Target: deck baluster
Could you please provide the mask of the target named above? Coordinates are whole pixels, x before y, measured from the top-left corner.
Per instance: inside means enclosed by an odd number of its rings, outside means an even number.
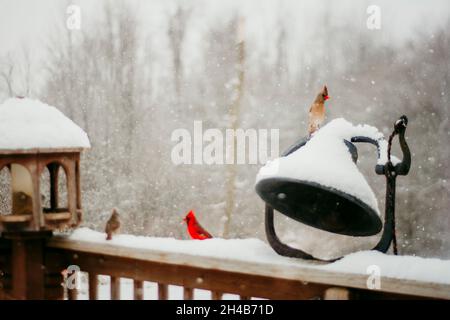
[[[168,298],[168,286],[165,284],[158,283],[158,294],[159,300],[167,300]]]
[[[120,300],[120,278],[118,277],[111,276],[110,286],[111,294],[111,300]]]
[[[134,280],[134,300],[143,300],[143,281],[138,280]]]

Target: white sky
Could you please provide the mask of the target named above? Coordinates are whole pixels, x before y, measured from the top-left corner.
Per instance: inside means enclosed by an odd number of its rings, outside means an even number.
[[[0,55],[17,48],[23,44],[25,44],[33,48],[39,47],[39,40],[46,33],[51,22],[55,20],[55,11],[54,1],[38,1],[16,0],[12,1],[6,0],[0,0]]]
[[[24,45],[32,50],[34,59],[38,59],[42,54],[48,34],[54,30],[56,26],[63,26],[67,17],[65,10],[68,5],[73,3],[81,5],[83,21],[94,19],[96,15],[95,7],[101,4],[101,0],[93,1],[80,0],[76,1],[52,0],[0,0],[0,57],[10,52],[14,52]],[[357,0],[344,0],[328,2],[327,0],[320,1],[305,1],[305,8],[312,11],[322,10],[323,6],[331,5],[333,19],[367,19],[365,9],[369,5],[373,4],[381,6],[382,20],[382,27],[389,28],[389,37],[398,37],[398,39],[406,39],[413,36],[419,30],[425,31],[429,28],[441,23],[450,18],[450,0],[398,0],[394,1],[382,0],[365,1]],[[144,1],[132,0],[124,1],[137,3],[146,10],[139,10],[145,14],[143,21],[154,19],[151,15],[155,11],[151,9],[153,4],[160,5],[177,2],[177,0],[148,0]],[[270,1],[242,0],[243,5],[256,8]],[[217,7],[225,6],[231,0],[208,0],[217,2]],[[203,0],[191,0],[191,2],[199,2],[200,7]],[[289,5],[289,0],[283,1],[279,0]],[[218,13],[211,12],[211,16]]]

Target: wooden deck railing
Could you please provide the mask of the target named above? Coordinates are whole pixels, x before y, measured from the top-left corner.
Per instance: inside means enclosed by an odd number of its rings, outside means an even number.
[[[107,298],[116,299],[124,298],[121,294],[121,279],[126,277],[126,284],[132,286],[131,295],[128,289],[128,297],[139,300],[144,298],[148,282],[154,282],[153,288],[156,292],[152,298],[168,299],[171,285],[182,287],[182,294],[176,298],[193,299],[197,289],[210,290],[212,299],[221,299],[224,294],[233,294],[243,299],[255,297],[271,299],[344,299],[359,298],[363,299],[384,298],[425,298],[450,299],[450,284],[390,278],[383,276],[381,280],[381,290],[368,290],[367,285],[367,275],[336,272],[319,268],[294,260],[287,264],[236,260],[136,248],[127,248],[122,246],[71,240],[63,237],[54,236],[48,240],[42,249],[34,241],[24,242],[26,246],[12,245],[11,241],[0,238],[0,299],[26,299],[30,298],[61,299],[103,299]],[[62,271],[71,265],[77,265],[86,278],[82,293],[75,290],[65,290],[61,284],[66,283],[63,278]],[[105,276],[110,277],[109,288],[104,283]],[[104,295],[105,288],[109,290],[109,295]],[[39,270],[44,273],[41,278]]]
[[[148,281],[157,283],[157,295],[160,300],[168,299],[168,285],[183,286],[183,299],[193,299],[195,289],[211,290],[211,299],[221,299],[224,293],[236,294],[242,299],[249,299],[253,297],[272,299],[337,299],[360,298],[404,298],[417,297],[450,299],[450,285],[423,282],[390,278],[383,278],[382,292],[367,289],[367,275],[351,274],[329,271],[297,265],[270,264],[191,255],[143,249],[135,249],[114,245],[75,241],[63,238],[54,237],[48,242],[45,252],[46,276],[46,298],[62,297],[61,277],[57,282],[55,278],[56,273],[70,265],[78,265],[82,272],[88,272],[88,299],[99,299],[99,275],[110,276],[110,299],[120,299],[120,278],[133,279],[133,299],[144,299],[144,282]],[[68,299],[77,299],[76,290],[68,290]]]
[[[210,290],[213,299],[220,299],[224,293],[229,293],[239,295],[241,299],[250,299],[250,297],[256,297],[276,299],[300,299],[321,297],[327,286],[319,284],[307,284],[301,281],[276,277],[276,273],[265,272],[261,275],[247,272],[249,269],[244,264],[231,267],[234,262],[211,258],[168,253],[142,249],[133,249],[115,246],[81,242],[59,239],[53,239],[49,242],[46,257],[46,264],[50,266],[59,265],[61,269],[71,265],[78,265],[82,271],[88,273],[89,299],[98,299],[98,275],[105,275],[110,276],[110,299],[120,299],[120,278],[133,279],[135,299],[143,299],[143,282],[147,281],[157,283],[158,298],[162,300],[168,299],[168,285],[174,285],[183,287],[183,297],[188,300],[193,298],[194,289],[201,289]],[[75,299],[77,295],[76,290],[68,290],[68,299]],[[58,292],[61,288],[53,288]],[[56,295],[61,294],[55,291]]]

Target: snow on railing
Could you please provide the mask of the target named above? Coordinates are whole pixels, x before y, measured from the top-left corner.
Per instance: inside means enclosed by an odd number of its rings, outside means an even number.
[[[118,235],[111,241],[104,240],[104,234],[81,227],[70,237],[56,236],[49,240],[46,251],[46,264],[49,269],[56,268],[62,269],[76,265],[87,278],[78,290],[68,290],[68,299],[194,299],[249,299],[253,297],[273,299],[302,299],[352,297],[391,297],[408,296],[450,299],[450,261],[406,256],[393,256],[371,251],[354,253],[334,263],[326,264],[278,256],[268,245],[258,239],[213,239],[201,241],[178,240],[169,238],[140,237],[129,235]],[[379,287],[368,287],[369,278],[379,275]],[[373,274],[367,271],[375,268],[380,272]]]

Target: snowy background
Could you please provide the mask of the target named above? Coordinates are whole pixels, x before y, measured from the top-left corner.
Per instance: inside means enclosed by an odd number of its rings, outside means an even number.
[[[251,1],[163,0],[137,1],[48,1],[0,0],[0,100],[19,95],[37,98],[60,109],[88,133],[93,148],[84,154],[82,165],[83,199],[86,226],[102,231],[113,206],[118,208],[123,220],[124,232],[140,235],[188,238],[180,219],[193,208],[202,224],[215,236],[231,238],[257,237],[264,240],[263,204],[254,191],[255,176],[260,165],[173,165],[170,155],[174,143],[170,139],[173,130],[179,128],[192,129],[194,120],[203,120],[204,128],[231,128],[234,122],[240,128],[280,129],[280,150],[285,149],[298,138],[306,134],[308,107],[321,86],[327,83],[330,94],[326,119],[343,117],[354,123],[366,123],[378,127],[386,136],[391,132],[394,121],[404,113],[410,120],[407,135],[412,153],[412,167],[409,175],[398,179],[397,205],[399,253],[433,257],[450,258],[450,188],[449,105],[450,81],[450,4],[447,0],[419,1]],[[360,248],[370,248],[378,238],[354,239],[318,231],[279,217],[276,222],[284,240],[321,256],[334,256]],[[375,151],[372,146],[359,146],[359,165],[376,194],[380,208],[384,208],[385,180],[374,173]],[[66,26],[67,6],[75,3],[81,7],[81,30],[69,30]],[[373,4],[381,7],[381,30],[370,30],[366,28],[367,7]],[[1,198],[2,211],[7,205],[7,199]],[[5,182],[5,172],[0,172],[0,180]],[[238,45],[238,29],[243,43]],[[244,81],[238,83],[241,69]]]

